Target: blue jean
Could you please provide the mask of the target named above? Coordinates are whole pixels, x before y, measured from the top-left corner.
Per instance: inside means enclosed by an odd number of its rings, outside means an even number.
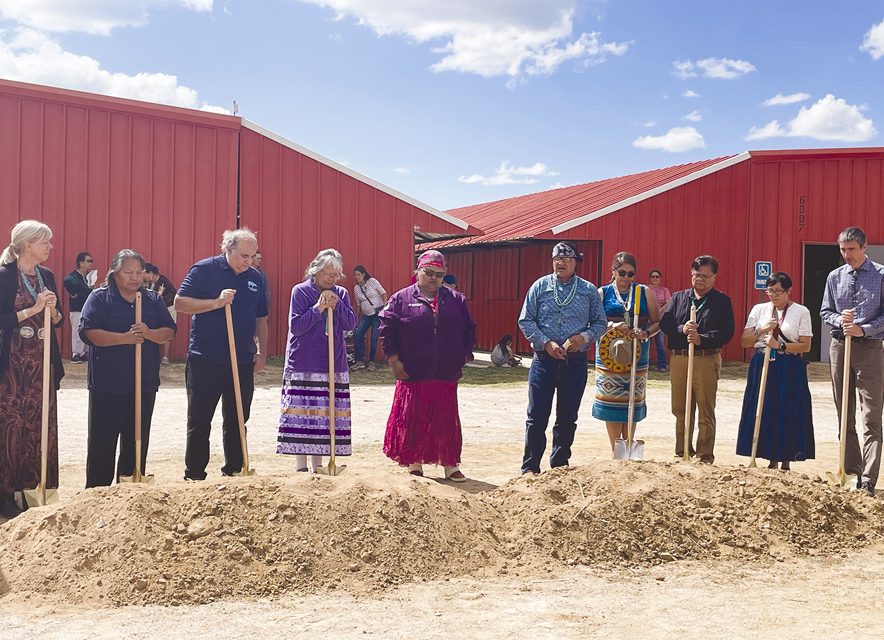
[[[585,352],[569,356],[566,360],[558,360],[543,352],[536,352],[529,373],[528,417],[526,423],[524,456],[521,471],[539,473],[541,460],[546,448],[546,431],[551,413],[554,393],[556,397],[556,418],[553,428],[553,441],[550,459],[550,468],[568,465],[575,433],[579,409],[587,381],[587,358]]]
[[[666,368],[667,364],[664,338],[664,334],[661,330],[653,338],[657,354],[657,363],[658,369],[662,369]]]
[[[371,327],[370,342],[370,350],[369,361],[374,361],[376,356],[377,348],[380,317],[377,314],[370,316],[363,315],[354,333],[354,339],[355,357],[356,361],[365,361],[365,334]]]

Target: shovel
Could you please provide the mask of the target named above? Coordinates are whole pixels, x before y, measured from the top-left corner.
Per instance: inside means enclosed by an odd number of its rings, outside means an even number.
[[[757,402],[750,462],[748,468],[757,468],[756,456],[761,424],[766,388],[766,383],[769,369],[771,348],[768,343],[765,347],[763,357],[763,363]],[[773,332],[773,328],[766,334],[770,337]],[[773,314],[776,319],[776,311],[774,306]]]
[[[627,422],[627,441],[620,438],[616,439],[614,445],[614,458],[621,460],[642,460],[644,451],[644,441],[634,441],[635,423],[634,419],[635,403],[636,371],[638,355],[638,339],[634,336],[632,342],[632,354]],[[641,286],[636,286],[635,307],[633,315],[633,329],[636,333],[639,328],[639,320],[641,296]]]
[[[692,396],[692,387],[695,346],[693,342],[689,342],[688,351],[688,363],[686,379],[687,383],[686,387],[685,420],[683,442],[684,449],[683,460],[687,463],[690,459],[691,429],[693,419]],[[691,302],[690,317],[690,322],[696,322],[696,309]]]
[[[57,489],[46,489],[47,476],[49,437],[50,387],[50,372],[51,322],[51,316],[52,310],[47,304],[44,308],[43,340],[42,410],[41,439],[41,470],[40,483],[36,488],[24,490],[24,497],[29,507],[38,507],[56,503],[59,501]]]
[[[317,467],[315,473],[323,475],[335,476],[340,474],[346,469],[346,465],[337,467],[335,461],[335,410],[334,387],[335,381],[334,354],[333,311],[330,306],[327,310],[327,326],[326,330],[328,337],[328,363],[329,373],[328,372],[329,413],[330,452],[328,465]]]
[[[243,462],[242,470],[233,473],[234,476],[246,476],[255,475],[255,470],[250,468],[249,460],[247,439],[242,401],[235,341],[231,305],[225,305],[226,322],[230,357],[234,391],[241,445]]]
[[[849,382],[852,336],[845,334],[845,339],[842,390],[842,395],[840,429],[839,465],[837,473],[826,472],[826,476],[830,484],[841,487],[856,486],[857,477],[851,474],[847,474],[845,470],[846,443],[847,431],[847,418],[850,394]]]
[[[135,451],[135,457],[134,476],[119,476],[119,482],[154,484],[154,475],[142,475],[141,455],[142,447],[142,344],[138,342],[135,346],[135,405],[134,409]],[[135,301],[135,323],[142,323],[142,298],[141,293],[137,291]]]

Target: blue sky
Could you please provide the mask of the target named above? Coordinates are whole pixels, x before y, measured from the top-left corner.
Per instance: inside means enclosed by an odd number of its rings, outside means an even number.
[[[133,0],[0,0],[0,77],[198,108],[230,109],[235,98],[244,117],[433,206],[445,209],[752,149],[884,145],[884,5],[880,1],[822,2],[680,2],[567,0]]]

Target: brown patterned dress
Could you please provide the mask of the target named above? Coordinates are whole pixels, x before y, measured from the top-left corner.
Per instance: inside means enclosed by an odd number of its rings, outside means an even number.
[[[40,313],[22,322],[12,335],[9,354],[9,367],[0,380],[0,493],[8,493],[37,487],[40,480],[40,458],[42,407],[43,343],[41,338],[43,314]],[[55,385],[51,380],[50,387],[49,446],[47,476],[47,488],[58,488],[58,455],[57,406]],[[33,305],[35,300],[20,281],[14,308],[19,311]],[[39,287],[36,276],[25,275],[36,292]],[[54,376],[50,366],[50,379]]]

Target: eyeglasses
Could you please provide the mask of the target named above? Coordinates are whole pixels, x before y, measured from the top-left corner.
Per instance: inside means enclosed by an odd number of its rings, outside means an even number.
[[[650,275],[649,277],[652,279],[658,279],[662,276],[658,275]]]
[[[712,279],[717,275],[715,274],[704,274],[697,272],[692,272],[692,278],[698,278],[696,279],[707,280]]]
[[[634,271],[628,271],[621,269],[619,269],[615,272],[621,277],[631,278],[635,276],[636,272]]]
[[[766,290],[766,294],[769,296],[777,296],[782,294],[785,293],[785,289],[770,289],[770,288]]]
[[[563,256],[558,256],[553,258],[553,262],[566,263],[574,259],[575,258]]]
[[[425,268],[421,271],[428,277],[442,279],[447,273],[443,271],[435,271],[429,268]]]

